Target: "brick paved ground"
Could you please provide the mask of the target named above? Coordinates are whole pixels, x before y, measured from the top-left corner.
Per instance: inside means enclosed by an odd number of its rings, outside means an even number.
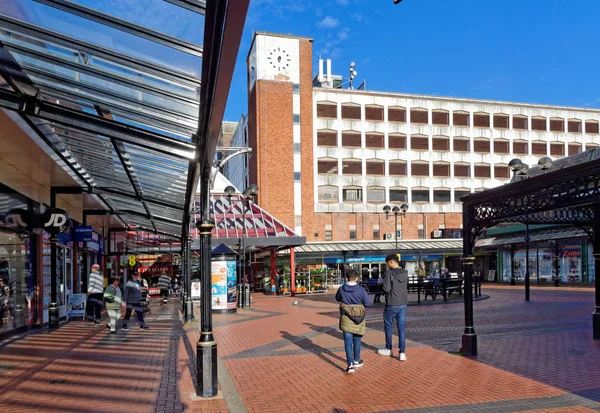
[[[464,316],[462,303],[410,306],[407,313],[408,335],[407,362],[376,355],[375,350],[383,346],[382,306],[369,310],[367,332],[363,341],[364,366],[351,376],[344,376],[345,360],[341,335],[337,327],[337,308],[332,295],[291,298],[254,295],[253,308],[230,315],[214,315],[215,332],[222,362],[220,396],[212,401],[193,397],[194,363],[189,361],[198,336],[196,324],[183,327],[179,321],[175,301],[167,308],[159,309],[149,322],[153,330],[146,332],[135,330],[118,337],[108,336],[103,328],[84,327],[81,322],[73,322],[52,333],[34,333],[0,346],[0,411],[30,411],[37,410],[68,412],[93,411],[158,411],[245,412],[383,412],[406,411],[412,413],[473,412],[600,412],[600,343],[591,338],[591,314],[594,302],[593,290],[532,288],[532,301],[526,304],[522,287],[483,288],[490,298],[475,302],[475,326],[479,341],[479,357],[466,358],[450,353],[459,349]]]

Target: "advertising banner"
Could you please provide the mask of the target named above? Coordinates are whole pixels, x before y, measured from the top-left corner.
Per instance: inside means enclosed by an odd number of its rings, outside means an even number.
[[[87,294],[73,294],[69,296],[68,305],[67,309],[69,318],[78,317],[85,318],[85,310],[87,298]]]
[[[237,293],[236,286],[237,282],[236,271],[236,261],[232,260],[233,261],[212,261],[212,309],[215,310],[236,309],[237,305]]]
[[[201,296],[201,285],[200,281],[193,281],[191,285],[191,296],[192,300],[200,300]]]

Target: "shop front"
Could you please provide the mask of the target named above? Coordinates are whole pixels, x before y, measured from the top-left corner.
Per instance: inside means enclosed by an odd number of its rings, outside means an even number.
[[[57,275],[57,303],[59,311],[59,318],[67,318],[67,304],[70,296],[74,293],[73,284],[73,270],[74,266],[73,257],[73,244],[70,231],[63,233],[57,234],[57,263],[56,267]],[[51,253],[50,234],[43,230],[43,252],[42,256],[43,290],[43,305],[42,322],[45,323],[49,322],[49,308],[51,301]]]

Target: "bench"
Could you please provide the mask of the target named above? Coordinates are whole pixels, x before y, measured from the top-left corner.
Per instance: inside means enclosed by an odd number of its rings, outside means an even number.
[[[437,280],[422,280],[414,282],[409,282],[408,287],[408,293],[417,293],[417,300],[420,305],[421,299],[421,293],[425,294],[424,295],[424,301],[429,295],[435,302],[437,295],[441,295],[441,283]]]
[[[381,284],[371,283],[361,281],[361,282],[358,283],[370,294],[383,294],[382,286]]]
[[[448,302],[448,297],[453,293],[458,293],[462,298],[463,290],[463,279],[441,279],[442,289],[442,294],[445,302]]]

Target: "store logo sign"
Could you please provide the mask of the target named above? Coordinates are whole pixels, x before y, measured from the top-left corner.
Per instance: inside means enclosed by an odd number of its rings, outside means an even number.
[[[67,212],[61,209],[50,209],[45,211],[42,217],[43,228],[49,233],[54,235],[66,231],[69,227],[70,223],[69,216]]]
[[[29,214],[27,210],[21,209],[12,209],[5,215],[4,220],[5,225],[15,228],[28,228],[28,218]]]

